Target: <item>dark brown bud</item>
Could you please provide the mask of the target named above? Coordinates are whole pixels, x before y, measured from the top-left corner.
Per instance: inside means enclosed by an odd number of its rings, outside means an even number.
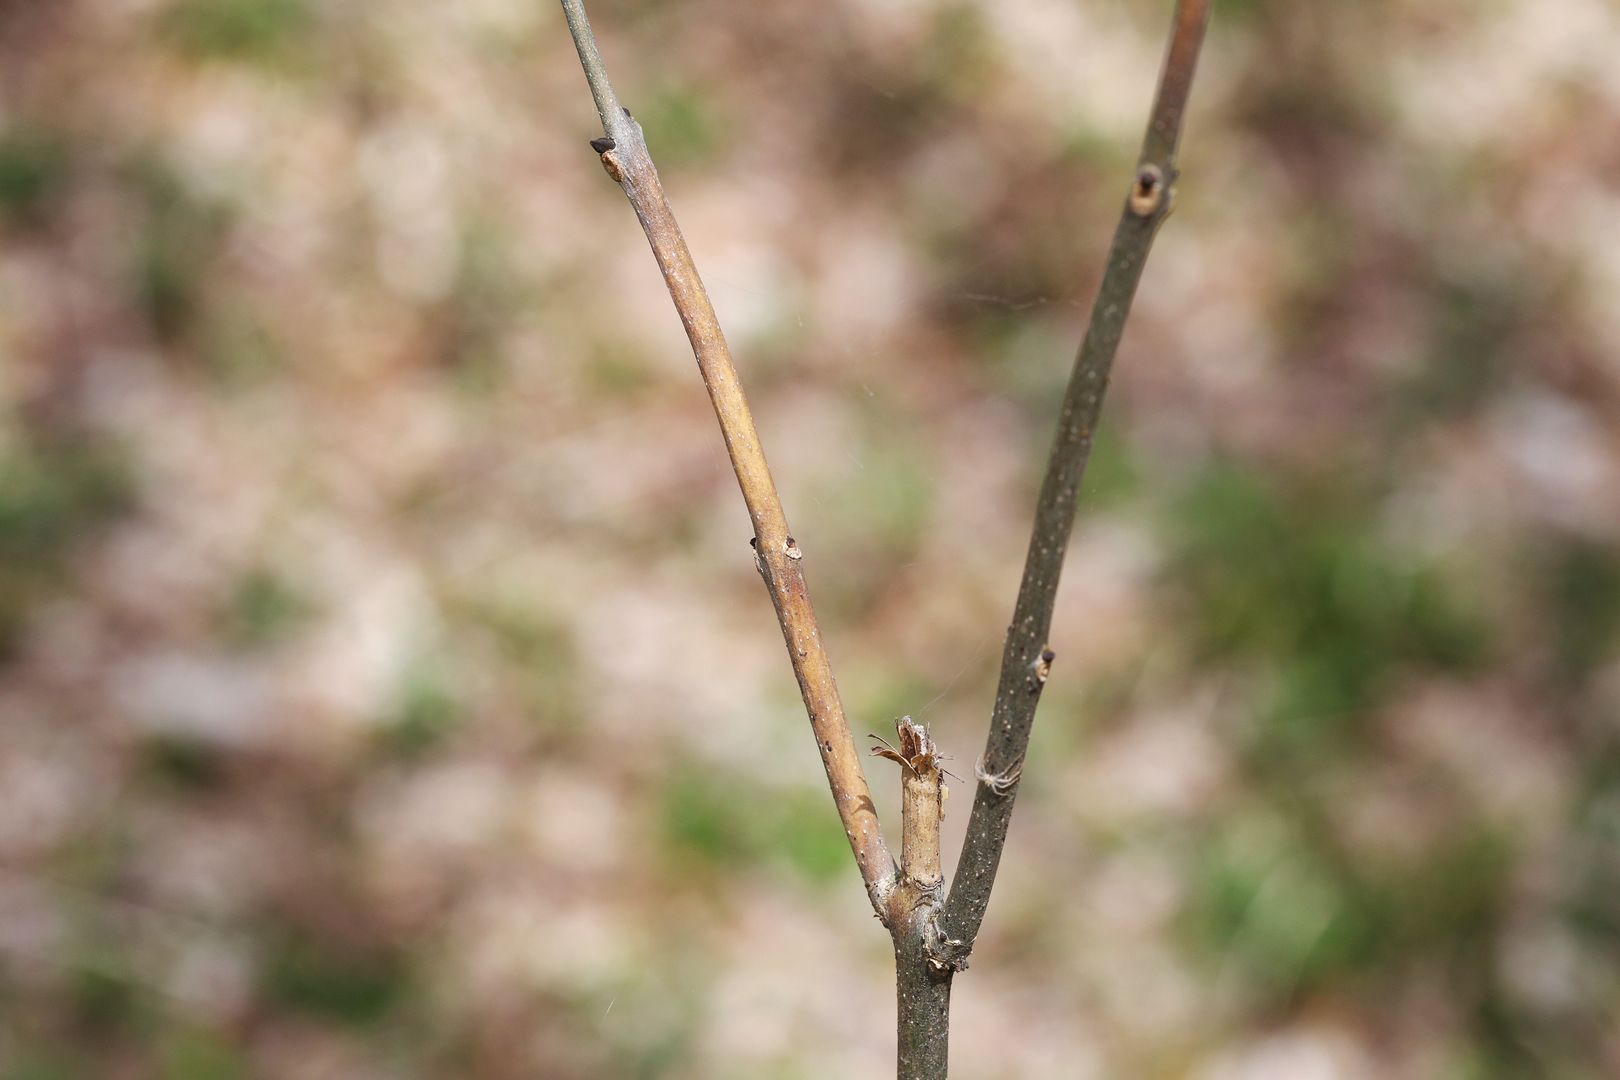
[[[1162,172],[1157,166],[1150,163],[1142,165],[1138,172],[1130,194],[1129,205],[1132,212],[1142,217],[1149,217],[1158,210],[1163,199],[1165,186]]]

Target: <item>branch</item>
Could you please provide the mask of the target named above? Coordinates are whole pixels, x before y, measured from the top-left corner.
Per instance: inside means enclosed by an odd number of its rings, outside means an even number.
[[[934,939],[934,955],[955,969],[964,968],[987,906],[1004,845],[1036,708],[1054,656],[1047,643],[1061,570],[1073,524],[1075,506],[1115,353],[1155,234],[1171,208],[1177,147],[1194,71],[1209,16],[1211,0],[1178,0],[1174,25],[1138,167],[1108,255],[1105,270],[1062,405],[1058,427],[1039,497],[1021,585],[1007,637],[986,749],[979,766],[976,795],[959,861]]]
[[[691,343],[753,525],[755,561],[772,598],[834,799],[871,902],[881,919],[888,923],[887,901],[898,874],[882,832],[836,686],[801,568],[803,553],[790,531],[737,373],[711,303],[677,223],[667,203],[639,124],[622,108],[612,88],[580,0],[560,0],[606,135],[591,142],[609,176],[622,187],[641,223]]]
[[[943,784],[937,749],[923,726],[904,716],[897,725],[899,751],[873,751],[902,765],[902,877],[891,897],[892,913],[890,923],[895,945],[897,998],[897,1080],[936,1080],[946,1075],[948,1059],[949,1010],[952,970],[929,956],[928,928],[938,908],[943,882],[940,857],[940,826],[943,813]]]
[[[904,716],[898,724],[901,748],[905,766],[902,770],[902,866],[904,888],[912,893],[914,902],[921,904],[935,900],[943,884],[940,856],[940,826],[943,813],[943,788],[937,749],[923,726]]]

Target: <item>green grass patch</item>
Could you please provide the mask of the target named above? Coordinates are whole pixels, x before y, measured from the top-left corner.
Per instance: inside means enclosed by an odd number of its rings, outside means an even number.
[[[1220,963],[1237,963],[1265,1009],[1278,1009],[1315,990],[1346,991],[1402,976],[1403,964],[1428,963],[1455,980],[1459,1002],[1469,1002],[1481,992],[1478,962],[1494,948],[1509,900],[1514,852],[1503,837],[1479,825],[1439,840],[1433,849],[1411,863],[1380,863],[1351,859],[1333,842],[1319,809],[1282,797],[1274,809],[1235,815],[1201,846],[1194,868],[1188,923],[1199,951]]]
[[[569,729],[581,720],[581,691],[577,679],[580,668],[570,623],[545,610],[540,601],[511,594],[452,598],[447,601],[446,617],[478,628],[490,636],[503,663],[520,683],[520,692],[528,712],[541,728],[556,730]]]
[[[313,26],[313,13],[306,0],[178,0],[162,10],[156,25],[160,38],[180,54],[192,59],[264,63],[273,63],[289,59],[300,44],[309,40]]]
[[[724,124],[706,95],[699,89],[691,86],[667,85],[653,91],[646,104],[637,109],[637,119],[642,123],[650,149],[662,169],[668,170],[707,165],[714,161],[723,144]]]
[[[218,790],[226,782],[225,752],[216,745],[196,738],[178,734],[159,734],[147,738],[140,746],[141,771],[163,788],[182,794],[200,793]]]
[[[404,1002],[411,992],[411,980],[402,956],[387,949],[334,940],[319,939],[295,927],[285,926],[272,936],[261,974],[261,993],[268,1002],[290,1010],[357,1027],[367,1027],[382,1021]]]
[[[221,619],[221,635],[238,649],[257,650],[272,647],[289,639],[308,623],[315,610],[313,602],[284,578],[271,570],[262,567],[250,570],[239,577],[231,588]]]
[[[65,180],[68,162],[67,147],[54,133],[35,129],[11,129],[0,134],[0,220],[32,220],[40,214],[51,195]]]
[[[110,443],[82,439],[38,444],[0,455],[0,659],[13,648],[34,605],[63,585],[73,548],[130,509],[134,501],[133,478],[125,462]]]
[[[1576,687],[1620,653],[1620,547],[1577,537],[1538,537],[1535,573],[1553,640],[1553,677],[1564,688]]]
[[[1445,421],[1472,416],[1506,385],[1519,351],[1514,335],[1524,321],[1524,297],[1537,295],[1541,282],[1524,280],[1441,279],[1428,283],[1428,302],[1424,308],[1429,316],[1426,348],[1414,373],[1393,386],[1392,412],[1398,427],[1409,428],[1428,421]]]
[[[142,156],[128,164],[124,181],[139,202],[139,225],[129,257],[129,287],[137,307],[142,311],[155,337],[166,344],[198,340],[197,332],[208,303],[209,279],[232,212],[227,207],[192,190],[170,164],[155,156]]]
[[[678,865],[698,866],[710,871],[737,874],[762,866],[775,866],[821,885],[846,872],[852,859],[842,828],[824,790],[768,787],[729,770],[722,775],[690,763],[674,771],[664,790],[662,804],[664,842]]]
[[[21,1044],[8,1040],[8,1060],[0,1064],[0,1080],[89,1080],[100,1075],[90,1062],[79,1052],[60,1045],[45,1045],[42,1041]]]
[[[166,1034],[160,1048],[162,1080],[245,1080],[252,1075],[250,1064],[239,1050],[222,1034],[199,1028],[189,1027]]]
[[[1392,545],[1380,532],[1376,504],[1358,491],[1310,480],[1289,484],[1225,462],[1202,472],[1172,501],[1162,530],[1170,553],[1166,577],[1179,596],[1198,663],[1228,667],[1236,664],[1267,673],[1273,689],[1262,738],[1299,751],[1316,751],[1355,728],[1357,719],[1386,696],[1396,675],[1408,671],[1472,671],[1489,655],[1489,633],[1481,617],[1468,609],[1440,571]]]
[[[389,753],[408,759],[423,757],[440,748],[460,727],[464,719],[463,706],[452,684],[449,672],[433,660],[423,659],[411,665],[398,690],[394,707],[381,729],[382,744]]]

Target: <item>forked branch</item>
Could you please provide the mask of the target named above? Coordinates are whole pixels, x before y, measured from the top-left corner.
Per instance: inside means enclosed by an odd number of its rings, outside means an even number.
[[[791,534],[741,384],[715,313],[664,192],[639,125],[615,96],[580,0],[560,0],[604,128],[604,137],[591,142],[609,176],[622,187],[641,223],[691,343],[753,525],[754,560],[769,590],[840,817],[872,904],[885,925],[889,922],[888,897],[896,885],[897,871],[880,827],[823,643],[802,570],[803,552]]]
[[[935,958],[955,968],[964,968],[988,903],[1005,842],[1036,709],[1054,657],[1047,643],[1059,579],[1074,520],[1076,502],[1117,347],[1156,231],[1171,210],[1177,148],[1190,89],[1210,12],[1211,0],[1179,0],[1167,53],[1137,169],[1107,258],[1103,278],[1062,404],[1058,427],[1039,497],[1022,580],[1006,642],[987,744],[977,771],[978,783],[962,851],[933,939]]]
[[[894,938],[899,998],[898,1072],[901,1080],[932,1080],[947,1074],[950,986],[954,972],[965,967],[988,902],[1004,844],[1038,700],[1055,658],[1047,643],[1062,563],[1073,525],[1075,505],[1115,353],[1156,231],[1171,210],[1177,143],[1212,0],[1180,0],[1147,134],[1067,391],[1039,499],[1025,569],[1008,636],[986,749],[975,771],[978,783],[963,849],[948,897],[941,899],[939,832],[942,792],[936,754],[925,730],[906,719],[899,728],[900,746],[879,753],[902,764],[903,868],[898,871],[881,832],[805,587],[799,547],[789,532],[730,354],[688,249],[668,205],[639,127],[613,92],[579,0],[560,0],[604,126],[604,137],[591,142],[608,174],[624,190],[641,222],[692,345],[754,526],[755,560],[771,595],[839,812],[872,904]]]

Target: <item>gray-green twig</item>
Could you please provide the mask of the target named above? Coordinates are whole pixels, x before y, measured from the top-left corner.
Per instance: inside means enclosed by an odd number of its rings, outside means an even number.
[[[1117,348],[1156,232],[1170,211],[1176,174],[1176,153],[1193,76],[1210,12],[1211,0],[1180,0],[1152,112],[1135,174],[1106,261],[1105,270],[1061,408],[1057,431],[1039,497],[1021,585],[1007,636],[987,743],[977,772],[978,783],[967,831],[949,893],[938,919],[935,958],[957,969],[965,966],[987,906],[1004,846],[1036,709],[1054,659],[1048,640],[1062,565],[1073,526],[1076,503]]]

